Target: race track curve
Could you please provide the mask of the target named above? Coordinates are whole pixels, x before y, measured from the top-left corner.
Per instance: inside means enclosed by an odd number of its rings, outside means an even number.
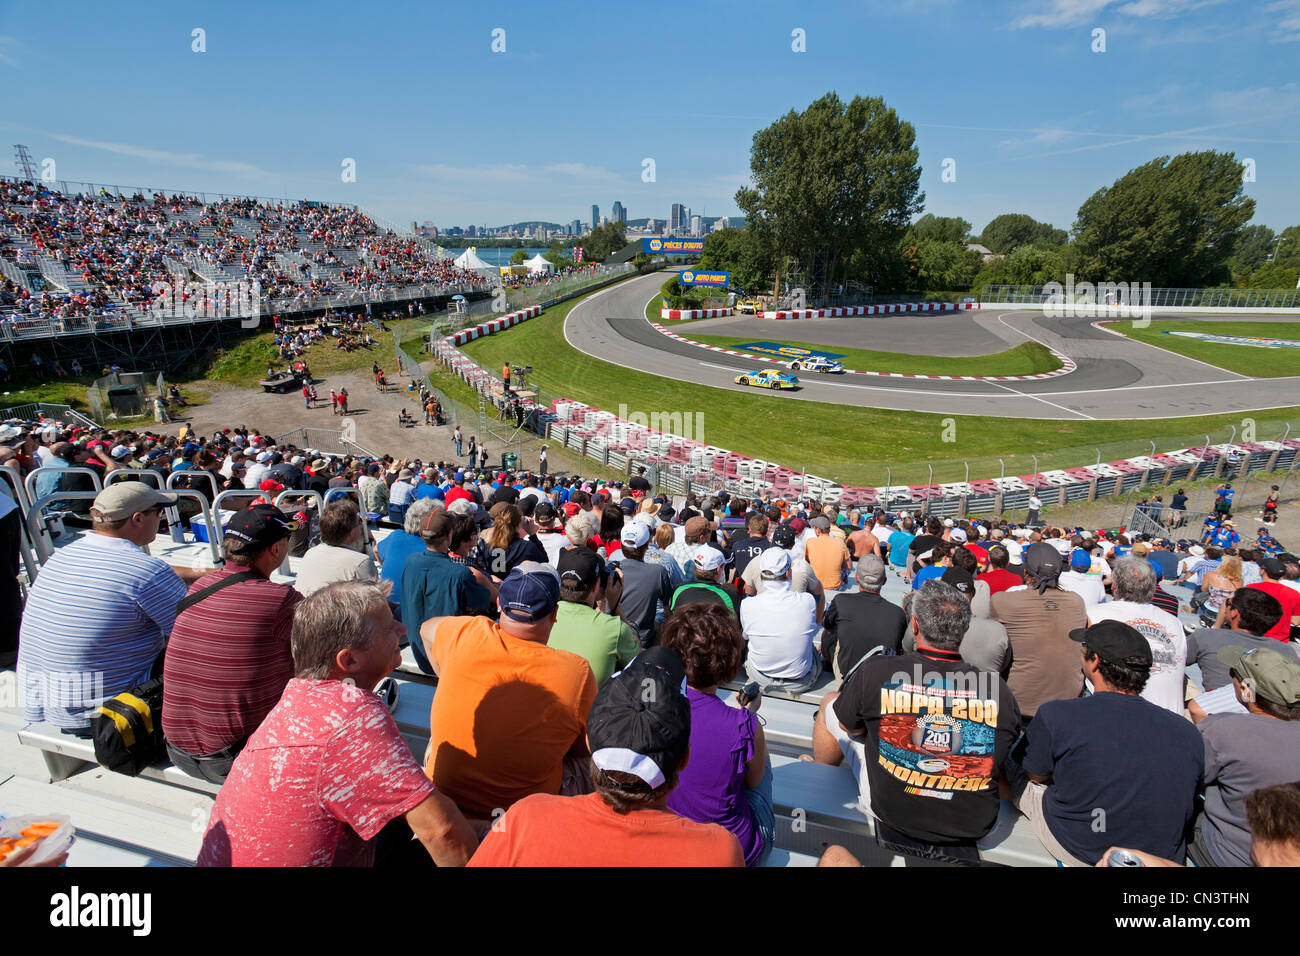
[[[1008,382],[878,378],[873,376],[822,376],[804,372],[799,390],[771,393],[733,383],[735,375],[774,365],[732,356],[671,339],[657,331],[645,318],[645,303],[660,290],[665,273],[631,279],[596,294],[572,309],[565,321],[565,339],[573,347],[593,357],[627,368],[673,379],[752,393],[755,399],[805,401],[936,413],[1069,420],[1176,418],[1300,405],[1300,376],[1258,379],[1232,372],[1094,327],[1095,318],[1045,318],[1041,311],[997,309],[964,312],[783,321],[737,316],[673,325],[678,334],[740,335],[773,340],[817,341],[900,353],[974,355],[1001,351],[1031,339],[1072,358],[1079,367],[1072,373],[1045,380]],[[1164,315],[1182,321],[1224,321],[1225,315]],[[1296,321],[1295,317],[1250,315],[1249,321]]]

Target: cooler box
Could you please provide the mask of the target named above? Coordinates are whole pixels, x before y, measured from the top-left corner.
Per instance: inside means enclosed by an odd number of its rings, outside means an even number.
[[[198,514],[190,522],[190,529],[196,542],[208,543],[211,539],[210,530],[203,516]],[[223,531],[225,525],[236,512],[222,509],[217,515]],[[216,540],[220,541],[221,535],[216,535]]]

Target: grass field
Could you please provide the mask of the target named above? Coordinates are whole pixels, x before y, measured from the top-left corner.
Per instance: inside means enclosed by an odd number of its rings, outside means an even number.
[[[1166,334],[1175,331],[1192,331],[1215,335],[1256,336],[1300,341],[1300,322],[1187,322],[1157,320],[1145,328],[1134,328],[1134,322],[1116,322],[1108,324],[1107,328],[1143,342],[1231,371],[1256,377],[1282,377],[1300,374],[1300,348],[1270,348],[1219,343]]]
[[[1098,448],[1103,461],[1149,453],[1148,439],[1167,449],[1199,443],[1207,432],[1226,441],[1229,425],[1241,427],[1241,415],[1169,420],[1105,421],[1051,421],[917,413],[791,401],[777,394],[741,392],[682,382],[627,369],[592,358],[570,347],[563,336],[563,320],[579,300],[561,304],[507,332],[468,343],[463,350],[484,368],[499,368],[506,360],[535,366],[530,381],[541,387],[543,399],[569,397],[616,413],[621,403],[634,413],[680,415],[682,421],[699,422],[703,432],[689,437],[851,484],[920,483],[929,479],[927,464],[933,466],[935,482],[963,480],[967,461],[973,478],[1033,472],[1031,455],[1038,454],[1039,470],[1095,463]],[[1255,425],[1260,439],[1280,437],[1285,419],[1300,418],[1300,407],[1262,412]]]
[[[1028,375],[1054,371],[1061,367],[1061,363],[1046,347],[1034,342],[1027,342],[1006,351],[982,356],[955,357],[927,356],[874,351],[783,340],[771,340],[778,344],[816,352],[821,351],[842,355],[841,362],[847,368],[868,371],[891,372],[912,374],[989,376]],[[754,336],[741,338],[692,334],[688,331],[678,333],[700,343],[741,351],[740,346],[756,340]],[[765,353],[750,352],[751,356]]]

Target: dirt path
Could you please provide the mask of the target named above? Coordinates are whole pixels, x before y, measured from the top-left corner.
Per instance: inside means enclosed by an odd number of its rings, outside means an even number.
[[[450,427],[425,426],[423,410],[418,408],[418,395],[405,389],[410,379],[400,378],[401,388],[379,393],[368,375],[344,374],[318,379],[315,384],[320,400],[313,408],[306,408],[300,392],[268,395],[259,388],[237,388],[219,383],[196,383],[211,390],[210,401],[193,409],[181,409],[184,418],[162,430],[174,435],[184,422],[201,435],[210,435],[221,428],[245,426],[276,437],[302,427],[339,430],[343,427],[340,417],[333,414],[328,398],[330,389],[346,388],[350,398],[349,416],[356,424],[356,442],[378,453],[425,460],[450,459],[454,453]],[[398,413],[403,407],[417,419],[417,425],[407,429],[398,425]]]

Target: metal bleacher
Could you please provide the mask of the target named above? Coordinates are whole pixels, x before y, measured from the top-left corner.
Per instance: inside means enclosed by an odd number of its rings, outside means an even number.
[[[133,779],[109,772],[95,765],[92,742],[62,733],[49,725],[28,723],[22,719],[22,697],[14,671],[0,671],[0,778],[0,806],[13,813],[24,808],[70,814],[83,837],[70,862],[75,865],[186,865],[193,862],[217,787],[190,777],[164,762]],[[805,759],[811,755],[813,718],[825,694],[839,685],[828,672],[808,693],[796,696],[776,691],[766,694],[759,709],[772,757],[778,836],[768,867],[813,865],[829,844],[841,844],[869,865],[927,865],[882,849],[875,843],[872,819],[859,808],[856,782],[846,769],[812,763]],[[395,674],[400,694],[393,716],[413,755],[423,763],[429,740],[430,707],[437,688],[436,678],[420,672],[409,648],[404,648],[402,665]],[[1024,820],[1005,804],[998,825],[982,846],[986,863],[1011,865],[1053,865]],[[163,534],[149,547],[152,553],[172,563],[194,566],[210,561],[213,546],[183,534],[178,541]],[[289,583],[296,579],[298,559],[291,557],[272,579]],[[899,600],[906,587],[892,570],[885,597]],[[735,681],[719,689],[721,699],[732,701],[741,683]],[[70,531],[48,546],[62,547],[76,534]],[[39,533],[44,524],[38,515],[28,525]],[[373,534],[381,540],[391,529],[375,527]],[[29,510],[40,510],[43,501],[28,501]]]

